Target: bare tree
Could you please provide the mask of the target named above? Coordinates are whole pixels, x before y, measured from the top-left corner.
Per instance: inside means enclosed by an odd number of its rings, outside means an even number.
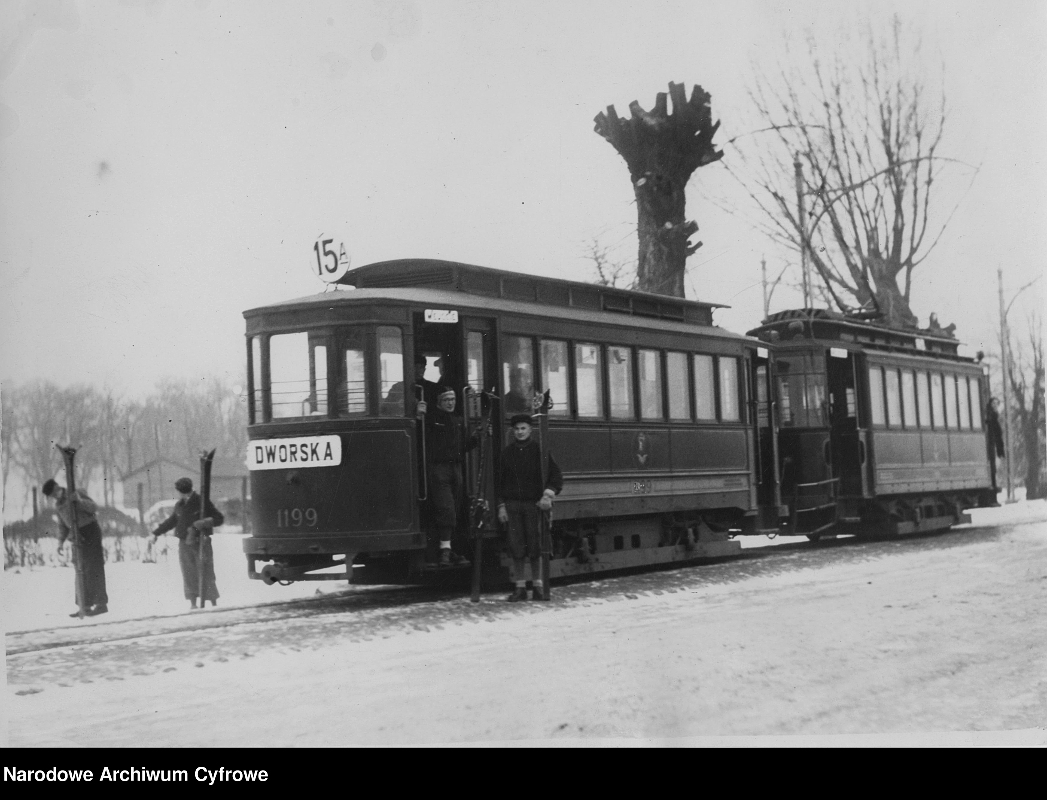
[[[595,283],[605,286],[633,289],[637,288],[636,264],[627,260],[613,258],[611,247],[600,242],[595,236],[586,246],[586,257],[591,261],[594,272]]]
[[[1011,390],[1012,415],[1018,435],[1013,443],[1015,452],[1007,457],[1013,457],[1015,465],[1024,465],[1026,496],[1027,500],[1047,497],[1047,488],[1044,484],[1043,469],[1047,455],[1045,451],[1045,429],[1047,422],[1045,411],[1045,371],[1042,321],[1037,315],[1029,320],[1027,343],[1019,342],[1012,350],[1013,355],[1008,366],[1008,378]]]
[[[2,463],[0,467],[2,471],[3,489],[5,497],[8,478],[12,463],[11,458],[14,439],[14,434],[17,424],[16,408],[17,404],[16,393],[13,384],[8,383],[0,387],[0,428],[0,448],[2,448]]]
[[[840,310],[851,310],[854,305],[877,312],[889,324],[916,327],[918,322],[909,305],[912,273],[938,243],[949,219],[932,222],[934,187],[944,167],[957,163],[938,155],[946,118],[944,89],[931,98],[918,64],[920,44],[910,42],[896,15],[887,33],[879,34],[869,28],[859,48],[845,46],[826,61],[813,34],[807,34],[805,54],[792,54],[794,67],[784,68],[776,80],[760,77],[749,93],[762,127],[738,148],[738,168],[732,170],[761,210],[762,228],[777,241],[801,253],[813,269],[812,284],[819,282]]]
[[[685,186],[695,170],[723,157],[711,142],[720,124],[712,122],[710,102],[711,96],[696,84],[688,101],[684,85],[669,82],[669,94],[672,99],[672,113],[667,112],[667,94],[658,92],[653,110],[647,113],[635,100],[630,105],[631,119],[620,119],[612,105],[595,117],[595,131],[609,142],[626,161],[637,202],[639,246],[637,268],[637,288],[644,291],[683,297],[686,259],[701,246],[701,242],[689,243],[690,236],[698,231],[697,223],[685,219]]]

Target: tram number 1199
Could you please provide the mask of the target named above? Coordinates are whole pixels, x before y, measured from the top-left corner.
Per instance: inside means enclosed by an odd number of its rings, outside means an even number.
[[[318,516],[316,510],[313,508],[302,509],[298,508],[290,509],[278,509],[276,524],[278,528],[300,527],[304,525],[311,527],[317,524]]]

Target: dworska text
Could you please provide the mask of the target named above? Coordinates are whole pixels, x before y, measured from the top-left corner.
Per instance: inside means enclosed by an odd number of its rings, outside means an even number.
[[[336,466],[342,463],[341,438],[336,435],[255,440],[248,443],[247,465],[250,470],[265,470],[285,468],[319,467]]]

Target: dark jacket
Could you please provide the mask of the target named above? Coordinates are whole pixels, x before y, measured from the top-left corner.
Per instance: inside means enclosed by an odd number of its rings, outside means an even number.
[[[158,526],[152,533],[155,537],[174,529],[176,538],[183,539],[187,536],[189,525],[201,518],[200,510],[202,497],[194,491],[188,498],[178,500],[170,517]],[[224,516],[208,499],[207,512],[204,516],[211,517],[216,528],[224,523]]]
[[[477,447],[478,437],[476,433],[466,436],[464,423],[461,418],[432,405],[425,417],[426,455],[429,464],[456,462],[461,462],[464,452]]]
[[[550,453],[547,457],[547,479],[543,485],[541,478],[541,453],[538,443],[532,438],[522,443],[514,441],[503,450],[501,460],[497,485],[497,499],[499,504],[508,501],[539,502],[545,489],[551,489],[558,495],[563,488],[563,479],[561,471]]]

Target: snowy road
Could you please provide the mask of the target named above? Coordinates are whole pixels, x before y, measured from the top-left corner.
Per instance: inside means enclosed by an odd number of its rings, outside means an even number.
[[[553,603],[508,605],[492,594],[477,606],[460,597],[420,600],[418,594],[345,593],[281,604],[7,634],[7,708],[10,745],[180,746],[188,741],[204,746],[268,746],[490,742],[698,741],[689,737],[790,734],[892,734],[1047,729],[1047,524],[1041,503],[1028,514],[1000,517],[1010,509],[979,512],[975,525],[941,535],[859,544],[847,541],[759,549],[736,561],[556,588]]]

